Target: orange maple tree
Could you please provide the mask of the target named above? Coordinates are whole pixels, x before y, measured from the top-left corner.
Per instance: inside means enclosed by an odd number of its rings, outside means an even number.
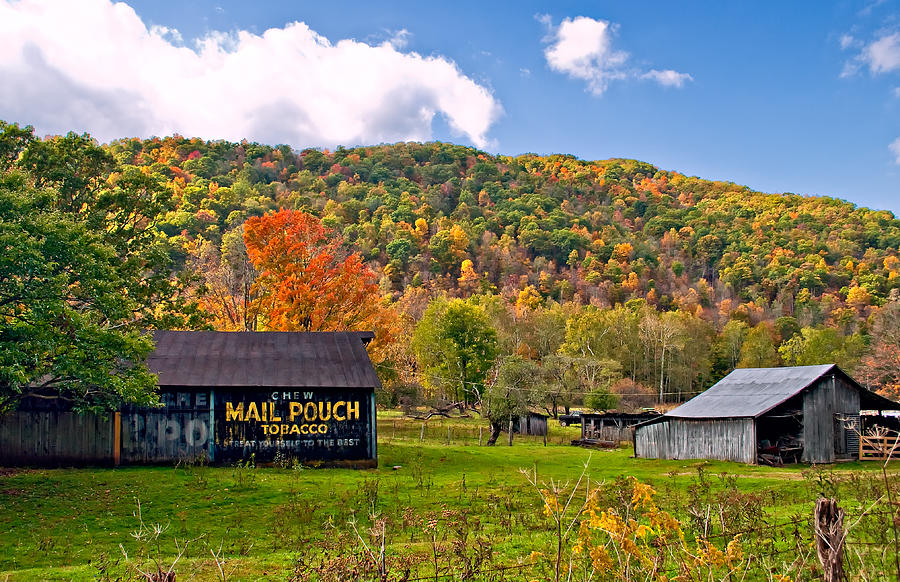
[[[387,330],[390,326],[390,312],[381,300],[375,274],[362,260],[358,253],[347,251],[340,236],[324,226],[318,218],[307,213],[282,209],[278,212],[248,219],[244,228],[244,238],[249,258],[259,273],[255,286],[264,327],[271,330],[290,331]],[[381,335],[379,343],[383,344],[386,338]]]

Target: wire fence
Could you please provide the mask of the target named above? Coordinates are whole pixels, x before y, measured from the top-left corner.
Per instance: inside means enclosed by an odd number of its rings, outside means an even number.
[[[407,419],[377,419],[378,440],[382,443],[405,442],[418,442],[451,446],[485,446],[491,434],[491,428],[486,421],[477,425],[460,423],[457,419],[446,419],[442,417],[433,417],[429,420]],[[523,434],[516,431],[513,436],[513,443],[566,445],[581,437],[580,427],[564,428],[553,426],[547,426],[547,434]],[[508,445],[508,426],[503,426],[503,430],[497,445]]]
[[[655,569],[654,579],[672,579],[679,576],[686,580],[789,580],[803,582],[823,579],[823,573],[817,557],[814,518],[812,512],[787,519],[766,519],[747,527],[737,527],[698,536],[688,526],[685,535],[634,541],[639,545],[646,542],[643,550],[648,560],[642,567]],[[845,513],[844,569],[848,580],[872,582],[897,581],[900,577],[894,550],[892,522],[900,517],[896,508],[883,507],[861,512]],[[554,580],[554,552],[535,536],[533,549],[545,551],[520,557],[516,563],[500,563],[489,561],[475,568],[465,569],[453,566],[452,558],[432,567],[426,560],[407,572],[392,571],[389,562],[383,579],[398,582],[413,582],[453,580],[473,580],[489,582],[502,582],[518,580]],[[620,579],[624,570],[622,563],[601,574],[586,550],[576,555],[571,552],[575,541],[570,539],[563,546],[563,580],[587,580]],[[730,573],[727,565],[713,561],[702,563],[695,560],[706,548],[704,540],[725,553],[728,543],[737,539],[743,548]],[[446,544],[440,552],[453,552],[452,548]],[[703,574],[718,567],[716,576]],[[597,542],[608,544],[613,536]]]

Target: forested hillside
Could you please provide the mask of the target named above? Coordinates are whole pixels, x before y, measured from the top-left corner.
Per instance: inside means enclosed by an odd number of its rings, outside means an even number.
[[[161,230],[185,243],[203,240],[218,244],[249,217],[281,208],[309,210],[343,235],[383,277],[382,291],[398,294],[411,285],[466,295],[483,290],[512,294],[532,284],[541,297],[607,306],[640,298],[664,311],[675,309],[730,311],[739,308],[755,319],[794,314],[803,325],[852,320],[842,310],[849,308],[859,315],[866,306],[882,303],[900,283],[897,249],[900,244],[900,223],[888,211],[873,211],[831,198],[759,193],[742,186],[693,178],[633,160],[582,161],[570,156],[492,156],[470,148],[440,143],[411,143],[323,152],[308,149],[296,155],[290,148],[171,138],[117,141],[108,148],[119,162],[138,166],[167,180],[174,190],[177,205],[160,224]]]
[[[538,378],[540,399],[564,406],[609,389],[627,399],[644,394],[674,401],[704,389],[734,367],[837,362],[870,385],[896,391],[900,224],[890,212],[870,210],[833,198],[760,193],[736,184],[690,177],[630,159],[586,161],[563,155],[494,156],[471,148],[443,143],[409,143],[324,151],[175,137],[148,140],[124,139],[102,147],[115,161],[108,183],[137,170],[172,193],[171,203],[152,220],[182,282],[182,301],[197,301],[213,328],[230,330],[275,328],[259,301],[257,272],[246,251],[244,222],[284,208],[312,213],[370,267],[384,306],[395,313],[389,342],[377,349],[382,373],[394,401],[439,394],[456,396],[502,382],[502,362]],[[485,363],[458,363],[449,338],[425,326],[440,326],[448,311],[471,307],[496,340]]]

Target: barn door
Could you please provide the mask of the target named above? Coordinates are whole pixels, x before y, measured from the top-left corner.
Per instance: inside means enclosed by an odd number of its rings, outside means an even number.
[[[859,444],[859,415],[840,413],[834,413],[834,449],[835,455],[855,458],[858,456]]]

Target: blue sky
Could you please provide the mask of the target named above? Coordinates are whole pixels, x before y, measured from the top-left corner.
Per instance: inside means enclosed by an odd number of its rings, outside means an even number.
[[[731,180],[763,191],[829,195],[900,214],[900,7],[897,2],[452,2],[198,2],[130,1],[131,10],[99,0],[74,3],[0,0],[0,54],[0,73],[0,117],[34,124],[40,132],[89,131],[103,140],[121,136],[178,133],[203,137],[287,142],[296,147],[354,145],[412,139],[437,139],[475,145],[496,153],[567,153],[589,159],[635,157],[663,168],[711,179]],[[19,87],[32,76],[26,97],[14,96],[11,83]]]

